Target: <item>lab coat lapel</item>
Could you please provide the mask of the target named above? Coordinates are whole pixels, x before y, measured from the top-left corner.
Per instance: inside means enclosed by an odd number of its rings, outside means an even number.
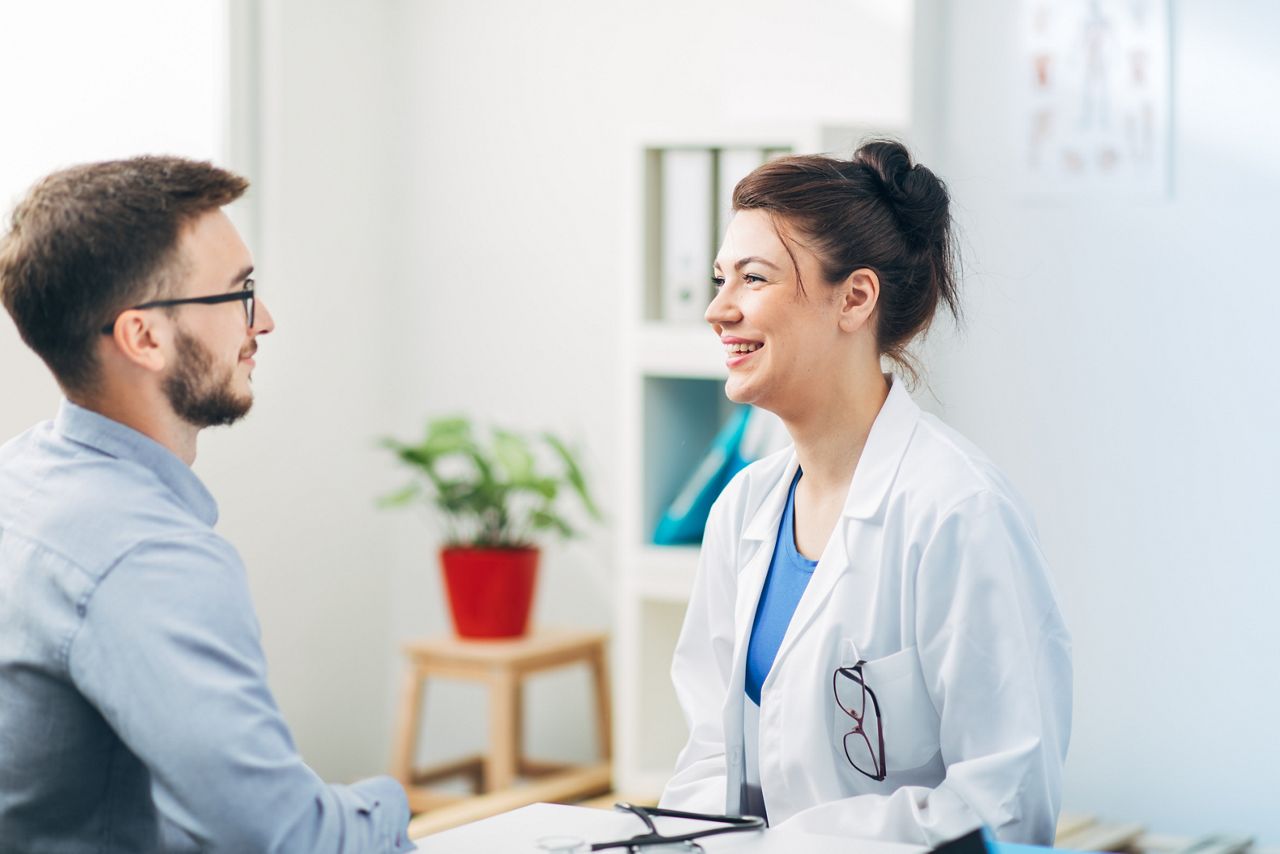
[[[745,659],[755,612],[773,553],[777,530],[791,482],[799,464],[792,452],[781,478],[768,489],[741,536],[739,557],[740,567],[737,581],[734,628],[734,647],[728,692],[723,711],[727,769],[726,786],[726,814],[739,815],[739,794],[743,779],[742,721],[745,684]]]
[[[851,530],[878,515],[888,494],[919,418],[920,411],[898,378],[892,377],[889,395],[873,425],[855,470],[841,517],[837,522],[811,579],[799,602],[779,647],[771,674],[779,670],[778,666],[806,629],[822,611],[837,581],[851,568]]]
[[[745,654],[745,648],[764,581],[773,553],[779,523],[785,506],[790,484],[799,465],[793,450],[781,477],[769,490],[743,531],[741,566],[738,577],[735,611],[735,626],[736,630],[735,652]]]
[[[898,471],[921,414],[919,407],[910,396],[901,380],[892,376],[890,391],[885,403],[873,424],[855,471],[842,515],[846,518],[871,519],[879,513]]]

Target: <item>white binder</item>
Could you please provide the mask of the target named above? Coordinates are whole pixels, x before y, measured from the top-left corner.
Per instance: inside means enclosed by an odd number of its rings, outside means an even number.
[[[678,322],[702,320],[712,295],[713,233],[714,218],[713,187],[713,152],[709,149],[669,149],[662,152],[662,181],[661,192],[662,320]]]
[[[718,200],[715,233],[717,240],[722,240],[732,214],[732,199],[733,191],[739,181],[765,161],[765,153],[762,149],[742,148],[726,148],[719,151],[718,168]]]

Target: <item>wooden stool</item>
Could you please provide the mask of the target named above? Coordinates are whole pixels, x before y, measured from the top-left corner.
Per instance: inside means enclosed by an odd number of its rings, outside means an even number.
[[[430,810],[463,799],[427,788],[428,784],[458,775],[468,777],[475,793],[495,793],[512,788],[518,777],[540,778],[536,784],[526,787],[532,802],[571,799],[606,793],[611,785],[611,716],[604,633],[576,631],[539,631],[519,639],[469,640],[450,636],[407,643],[403,649],[408,660],[391,772],[406,787],[412,812]],[[532,760],[524,756],[522,744],[522,686],[526,675],[579,662],[587,663],[593,676],[600,763],[582,766]],[[422,769],[413,768],[422,709],[424,684],[429,677],[475,680],[489,684],[489,752]],[[499,797],[506,806],[512,795]]]

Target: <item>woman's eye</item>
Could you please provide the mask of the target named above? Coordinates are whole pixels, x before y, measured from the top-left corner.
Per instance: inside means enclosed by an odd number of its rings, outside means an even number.
[[[725,280],[723,277],[713,276],[711,280],[714,286],[718,289],[724,286]]]
[[[747,274],[743,277],[746,284],[755,284],[764,283],[766,280],[761,276],[754,274]]]

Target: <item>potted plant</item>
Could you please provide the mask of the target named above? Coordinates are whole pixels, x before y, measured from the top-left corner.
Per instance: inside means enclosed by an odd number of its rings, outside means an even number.
[[[565,492],[573,492],[591,518],[601,518],[574,454],[561,440],[545,432],[536,445],[513,431],[493,430],[487,443],[476,438],[469,420],[460,416],[430,420],[423,441],[411,445],[388,437],[381,442],[418,475],[407,487],[380,500],[382,506],[404,506],[423,501],[441,511],[447,531],[440,556],[454,627],[459,636],[477,638],[515,637],[526,633],[533,598],[539,554],[535,538],[547,534],[569,539],[577,533],[559,510]],[[534,449],[540,446],[555,465],[552,474]]]

